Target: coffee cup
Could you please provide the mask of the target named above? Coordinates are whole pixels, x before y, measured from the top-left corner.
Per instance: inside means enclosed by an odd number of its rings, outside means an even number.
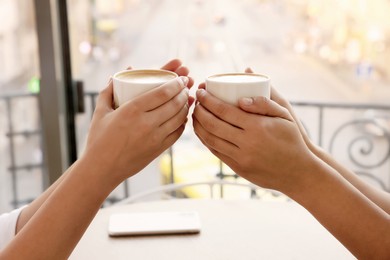
[[[238,106],[238,100],[243,97],[247,97],[264,96],[270,99],[270,78],[264,75],[252,73],[227,73],[223,74],[218,74],[210,76],[206,78],[206,90],[213,95],[218,98],[228,103],[233,105]]]
[[[167,82],[179,76],[175,73],[167,70],[157,69],[138,69],[136,70],[130,70],[120,71],[114,74],[113,79],[113,84],[114,100],[115,108],[117,108],[128,101],[142,94]]]

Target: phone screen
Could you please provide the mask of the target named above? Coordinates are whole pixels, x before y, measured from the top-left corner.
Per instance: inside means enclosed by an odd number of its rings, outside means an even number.
[[[189,212],[147,212],[125,213],[116,213],[111,215],[109,221],[108,232],[110,236],[126,236],[137,235],[178,234],[189,233],[195,234],[200,232],[201,227],[199,215],[197,212],[191,211]]]

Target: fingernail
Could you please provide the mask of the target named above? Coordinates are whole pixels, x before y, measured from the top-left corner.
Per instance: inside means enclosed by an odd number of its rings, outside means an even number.
[[[183,83],[184,86],[188,86],[187,85],[189,81],[188,77],[182,76],[180,78]]]
[[[203,89],[198,89],[196,93],[198,96],[204,96],[206,93],[207,92]]]
[[[253,104],[253,100],[254,99],[245,97],[241,99],[241,101],[243,104],[248,106]]]

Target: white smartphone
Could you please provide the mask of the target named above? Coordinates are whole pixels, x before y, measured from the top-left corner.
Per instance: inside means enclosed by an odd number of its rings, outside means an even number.
[[[200,218],[197,212],[191,211],[189,212],[159,212],[115,213],[110,216],[108,230],[109,236],[115,237],[116,236],[148,235],[167,234],[195,234],[200,232],[201,228]]]

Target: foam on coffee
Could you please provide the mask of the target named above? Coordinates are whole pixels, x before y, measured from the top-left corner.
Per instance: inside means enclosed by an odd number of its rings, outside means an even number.
[[[269,79],[265,76],[257,74],[249,74],[239,73],[237,74],[225,74],[215,75],[208,78],[209,80],[221,82],[226,83],[233,83],[252,82],[263,82],[268,80]]]
[[[163,83],[168,81],[176,77],[177,77],[177,75],[168,71],[154,70],[141,70],[133,71],[129,71],[123,72],[117,75],[116,74],[116,78],[122,81],[137,83]]]

